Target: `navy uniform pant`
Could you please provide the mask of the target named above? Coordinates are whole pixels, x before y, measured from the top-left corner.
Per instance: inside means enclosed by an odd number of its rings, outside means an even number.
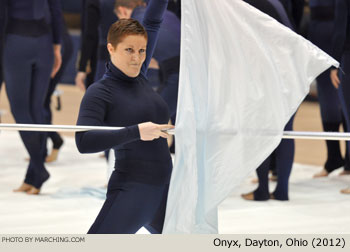
[[[327,132],[338,132],[341,124],[344,126],[344,120],[340,100],[337,91],[332,84],[330,78],[330,70],[328,70],[317,77],[317,89],[323,128]],[[309,37],[310,41],[326,52],[330,54],[332,41],[331,41],[334,22],[332,20],[328,21],[314,20],[310,21]],[[330,172],[344,165],[344,161],[341,155],[339,141],[334,141],[326,140],[327,150],[327,160],[324,167],[328,172]],[[346,170],[350,167],[345,166]]]
[[[341,83],[338,92],[342,108],[347,125],[350,126],[350,98],[349,100],[350,94],[350,78],[348,74],[346,74],[350,72],[350,52],[345,52],[342,57],[341,64],[342,71],[339,71],[340,79]]]
[[[90,234],[132,234],[137,232],[141,227],[145,227],[151,234],[159,234],[162,232],[165,215],[168,189],[168,185],[153,185],[135,182],[125,181],[120,181],[116,172],[113,172],[109,181],[106,200],[95,221],[88,232]]]
[[[330,80],[330,70],[328,70],[323,73],[317,78],[317,82],[318,98],[320,103],[320,107],[323,129],[327,132],[338,132],[341,124],[346,130],[345,117],[343,111],[341,99],[339,93],[332,84]],[[332,172],[336,169],[345,165],[346,170],[350,169],[348,162],[348,153],[349,149],[347,148],[345,162],[342,157],[340,149],[339,141],[326,140],[327,150],[327,160],[324,167],[328,172]]]
[[[317,85],[318,97],[320,104],[320,108],[321,116],[323,124],[331,124],[329,123],[337,124],[339,129],[339,125],[343,122],[342,115],[342,111],[340,101],[338,96],[337,91],[331,82],[330,77],[330,71],[329,69],[317,77]]]
[[[5,81],[7,94],[10,104],[12,113],[17,123],[34,124],[41,124],[45,123],[44,116],[44,102],[48,88],[53,64],[53,45],[51,35],[45,35],[38,37],[27,37],[18,35],[8,34],[5,39],[3,64]],[[40,132],[19,132],[26,149],[30,156],[30,161],[24,182],[39,188],[48,179],[49,175],[44,165],[46,138],[46,133]]]
[[[66,29],[62,37],[63,38],[62,42],[62,64],[59,70],[55,76],[50,81],[49,85],[44,104],[44,111],[45,121],[47,124],[51,124],[52,122],[51,102],[51,98],[55,90],[58,83],[61,79],[68,63],[73,53],[73,43],[71,38],[67,30]],[[54,149],[58,149],[61,145],[63,141],[57,132],[48,132],[48,136],[53,142],[53,147]]]
[[[344,53],[342,57],[341,64],[342,71],[339,71],[340,79],[341,83],[338,89],[338,93],[344,118],[345,118],[345,131],[350,132],[350,77],[348,73],[350,73],[350,51]],[[347,145],[347,154],[349,155],[350,146],[350,142],[348,140]],[[349,164],[344,167],[348,170],[350,170]]]
[[[270,198],[269,189],[269,183],[268,176],[271,166],[275,166],[277,174],[277,185],[275,190],[273,193],[274,198],[280,200],[288,200],[288,189],[289,179],[291,171],[293,165],[295,148],[294,140],[290,139],[284,139],[269,157],[258,167],[257,172],[258,177],[259,181],[259,186],[254,192],[254,199],[259,201],[260,200],[266,200]],[[285,127],[284,131],[292,131],[293,127],[294,115],[289,121]]]

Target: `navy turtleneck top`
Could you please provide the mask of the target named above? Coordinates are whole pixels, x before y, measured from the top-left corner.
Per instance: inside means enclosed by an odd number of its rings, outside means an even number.
[[[167,124],[169,120],[169,113],[167,105],[160,96],[150,88],[145,79],[146,72],[156,44],[158,33],[164,12],[167,6],[167,0],[152,0],[148,6],[143,22],[148,34],[147,57],[142,67],[140,75],[135,78],[128,77],[109,61],[106,66],[106,72],[103,78],[90,86],[83,98],[81,105],[77,125],[126,127],[124,129],[107,131],[89,131],[76,133],[76,142],[78,149],[81,153],[90,153],[99,152],[113,148],[116,154],[116,158],[115,171],[119,174],[118,178],[139,182],[153,184],[164,184],[169,183],[172,166],[171,157],[168,148],[166,139],[162,138],[151,141],[141,141],[139,132],[138,124],[149,121],[158,124]]]

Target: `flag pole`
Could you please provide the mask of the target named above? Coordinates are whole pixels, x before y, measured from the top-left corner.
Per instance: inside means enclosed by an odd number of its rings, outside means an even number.
[[[32,124],[10,124],[0,123],[0,130],[13,131],[32,131],[55,132],[78,132],[94,130],[119,130],[124,127],[93,126],[59,125]],[[296,139],[319,140],[339,140],[350,141],[350,133],[336,132],[322,132],[300,131],[284,131],[282,137],[284,139]],[[175,135],[175,129],[169,129],[164,131],[171,135]]]

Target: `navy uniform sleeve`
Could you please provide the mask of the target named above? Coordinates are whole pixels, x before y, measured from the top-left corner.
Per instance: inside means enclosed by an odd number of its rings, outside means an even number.
[[[114,147],[118,145],[128,143],[133,141],[140,140],[138,124],[118,130],[103,131],[95,130],[76,133],[75,138],[77,147],[80,153],[91,153],[100,152]],[[104,126],[104,119],[108,108],[108,104],[105,98],[109,93],[96,85],[96,84],[89,87],[83,98],[80,108],[77,125],[92,126]]]
[[[81,52],[79,63],[79,72],[86,72],[87,63],[92,57],[97,46],[98,42],[98,26],[100,22],[100,15],[99,4],[98,0],[87,0],[84,9],[84,14],[85,12],[83,23],[83,27],[84,27],[82,35]]]
[[[348,13],[348,8],[346,0],[336,0],[335,7],[334,31],[332,39],[332,55],[336,60],[340,62],[342,55],[346,39],[346,31],[348,20],[347,21]]]
[[[53,34],[53,43],[55,44],[59,44],[61,43],[62,29],[63,23],[62,25],[63,20],[63,16],[62,12],[61,1],[59,0],[48,0],[51,16],[51,23]]]
[[[148,42],[147,46],[146,59],[142,67],[141,72],[145,75],[146,75],[148,67],[154,52],[156,45],[158,37],[160,26],[163,20],[163,16],[168,4],[168,0],[150,0],[147,6],[147,7],[143,21],[143,25],[145,28],[147,32],[148,36]]]

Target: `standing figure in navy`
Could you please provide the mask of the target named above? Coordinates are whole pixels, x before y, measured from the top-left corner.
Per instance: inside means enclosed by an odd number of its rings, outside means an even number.
[[[350,0],[335,0],[335,11],[334,32],[332,38],[332,56],[341,63],[340,67],[344,70],[339,73],[338,69],[332,69],[330,75],[331,80],[334,87],[338,89],[339,97],[346,123],[346,129],[349,133],[350,129],[350,75],[349,77],[350,69]],[[340,192],[350,194],[350,187]],[[348,141],[346,145],[350,144]],[[338,73],[340,76],[339,78]]]
[[[41,124],[45,123],[44,114],[44,102],[50,81],[50,76],[53,78],[59,69],[61,62],[61,54],[60,49],[62,13],[61,5],[59,0],[0,0],[0,20],[5,20],[0,23],[0,31],[5,31],[4,38],[3,67],[7,94],[10,104],[12,113],[17,123],[34,124]],[[44,165],[45,157],[46,133],[42,132],[19,132],[22,140],[30,156],[30,160],[24,181],[20,187],[14,191],[21,192],[26,192],[29,194],[38,194],[43,183],[49,178],[49,174]]]
[[[167,124],[169,120],[169,111],[167,105],[159,95],[149,86],[145,80],[146,73],[156,45],[159,30],[168,1],[164,0],[150,0],[143,21],[144,28],[138,21],[131,19],[121,19],[110,27],[107,40],[108,51],[111,59],[107,64],[105,73],[102,79],[91,85],[87,90],[82,100],[77,125],[112,126],[126,127],[120,130],[102,131],[96,130],[76,133],[76,143],[80,153],[91,153],[98,152],[113,148],[116,156],[115,169],[110,178],[107,191],[107,199],[88,233],[135,233],[143,226],[152,233],[162,233],[168,190],[172,168],[172,162],[167,143],[168,134],[163,131],[172,127]]]
[[[75,79],[76,85],[83,90],[90,86],[90,83],[86,83],[86,80],[88,72],[88,65],[94,64],[93,60],[97,55],[97,60],[95,69],[94,81],[101,79],[105,70],[105,65],[109,59],[109,55],[107,49],[107,35],[109,27],[118,20],[113,11],[115,0],[85,0],[83,25],[83,29],[81,47],[81,55],[79,62],[78,72]]]
[[[332,46],[332,36],[334,24],[335,0],[309,0],[310,10],[310,20],[308,38],[311,42],[329,54],[331,54]],[[341,106],[336,88],[332,85],[330,77],[330,68],[317,77],[317,90],[320,107],[323,129],[327,132],[338,132],[341,124],[346,127],[343,118]],[[339,141],[334,141],[326,140],[327,152],[327,160],[322,170],[314,175],[315,178],[327,176],[335,170],[344,166],[344,170],[341,174],[350,173],[349,158],[347,153],[344,160],[341,154]]]
[[[62,21],[63,26],[62,31],[62,51],[61,49],[62,57],[62,63],[60,68],[56,75],[50,80],[49,87],[46,96],[44,106],[44,111],[45,119],[47,124],[52,124],[51,98],[53,94],[56,89],[57,84],[60,82],[68,63],[71,58],[73,54],[73,42],[66,25],[63,19]],[[58,132],[48,132],[48,139],[51,139],[53,145],[52,150],[50,154],[46,151],[47,155],[46,160],[47,163],[53,162],[57,160],[59,150],[63,144],[64,141]],[[56,110],[60,110],[60,105],[58,105]]]

